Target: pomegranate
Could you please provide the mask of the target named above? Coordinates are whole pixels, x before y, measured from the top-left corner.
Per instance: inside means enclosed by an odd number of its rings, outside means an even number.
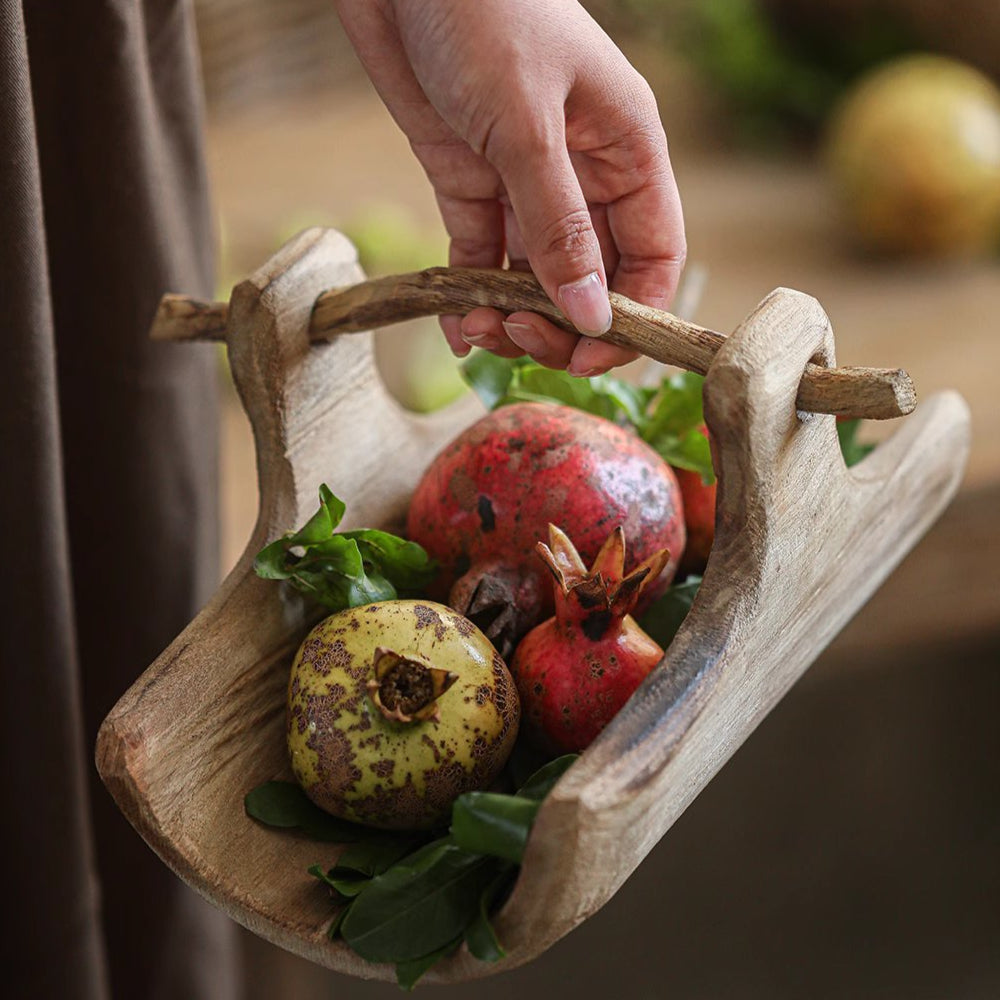
[[[408,511],[407,534],[440,563],[441,571],[429,594],[477,623],[505,658],[528,629],[553,612],[552,592],[545,569],[535,553],[535,545],[546,538],[548,523],[558,523],[573,537],[583,560],[595,559],[611,527],[621,525],[634,560],[639,563],[664,548],[672,553],[658,578],[651,578],[643,598],[646,604],[667,589],[686,541],[682,504],[676,476],[668,464],[632,432],[598,416],[557,404],[531,402],[504,406],[484,416],[445,447],[432,462],[418,484]]]
[[[388,600],[338,611],[315,626],[297,651],[289,677],[286,723],[287,744],[293,773],[310,799],[323,809],[342,818],[385,829],[430,829],[448,818],[453,800],[464,792],[488,787],[501,771],[514,745],[521,715],[513,679],[495,649],[472,624],[448,608],[428,601]]]
[[[687,543],[679,566],[684,574],[701,574],[705,569],[714,539],[717,483],[706,485],[699,473],[689,470],[675,469],[683,499],[687,537]]]
[[[674,467],[674,471],[677,477],[682,497],[687,540],[685,548],[680,560],[680,570],[685,574],[701,574],[705,569],[714,540],[717,482],[706,485],[699,472]],[[701,431],[707,436],[707,428],[702,424]]]
[[[554,578],[555,615],[528,632],[516,647],[511,667],[521,700],[522,720],[530,737],[542,748],[554,753],[582,751],[591,743],[663,657],[663,649],[642,630],[631,615],[644,588],[658,576],[670,557],[666,549],[656,552],[626,576],[624,572],[626,539],[620,526],[606,539],[589,572],[572,542],[559,528],[549,525],[549,545],[539,542],[536,550]]]

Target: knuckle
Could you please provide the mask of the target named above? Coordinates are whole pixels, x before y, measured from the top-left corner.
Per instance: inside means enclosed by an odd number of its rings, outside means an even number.
[[[561,142],[565,145],[562,132],[544,117],[532,113],[527,108],[521,115],[513,111],[491,123],[490,127],[483,135],[480,145],[481,155],[489,162],[502,169],[513,161],[544,162],[548,161]]]
[[[655,120],[658,124],[659,120],[658,103],[653,89],[645,78],[637,74],[633,79],[631,88],[630,101],[634,113],[637,119],[644,121]]]
[[[565,213],[550,221],[542,227],[539,233],[539,251],[545,255],[577,259],[593,256],[596,241],[589,212],[584,209],[576,209]]]
[[[682,236],[676,249],[674,255],[674,259],[679,269],[683,269],[688,259],[688,251],[686,238]]]

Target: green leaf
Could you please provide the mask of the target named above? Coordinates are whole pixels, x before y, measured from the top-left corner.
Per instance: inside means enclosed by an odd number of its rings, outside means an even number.
[[[502,403],[522,401],[550,402],[570,406],[617,423],[637,426],[645,420],[644,411],[653,394],[651,390],[639,387],[609,374],[591,377],[575,377],[566,372],[549,369],[528,360],[514,366],[512,382]]]
[[[600,395],[606,395],[634,427],[640,427],[646,421],[646,410],[654,394],[653,390],[637,386],[608,374],[590,377],[589,381],[594,391]]]
[[[579,754],[565,754],[548,762],[537,770],[522,784],[517,793],[518,796],[539,800],[543,799],[548,794],[558,781],[579,757]]]
[[[346,511],[346,506],[343,501],[336,497],[326,484],[321,484],[319,488],[320,508],[305,526],[294,536],[298,544],[307,545],[325,540],[340,523]]]
[[[552,760],[534,773],[514,795],[485,792],[469,792],[458,797],[452,807],[451,835],[456,844],[470,852],[490,855],[516,863],[520,862],[541,801],[577,758],[575,753]]]
[[[401,859],[412,853],[421,838],[409,835],[376,834],[374,838],[348,847],[340,856],[330,874],[344,874],[348,873],[361,874],[370,878],[379,875]]]
[[[448,837],[428,844],[372,880],[355,899],[341,927],[342,936],[354,951],[367,960],[377,962],[408,962],[428,955],[462,935],[466,926],[475,915],[481,893],[497,874],[497,860],[465,852]]]
[[[491,855],[516,863],[521,862],[529,834],[540,804],[536,799],[486,792],[468,792],[458,797],[452,807],[451,837],[458,846],[471,853]]]
[[[505,398],[513,375],[514,363],[513,359],[504,359],[484,350],[475,350],[461,365],[462,376],[480,399],[485,407],[491,411]]]
[[[681,583],[673,585],[659,598],[654,602],[639,620],[640,627],[665,650],[673,639],[690,609],[701,582],[701,576],[690,576]]]
[[[704,430],[702,395],[704,378],[696,373],[680,372],[663,381],[650,405],[650,415],[640,429],[641,435],[670,466],[698,472],[707,486],[715,481],[710,445]]]
[[[665,461],[673,467],[690,470],[700,474],[705,485],[710,485],[715,481],[715,477],[709,440],[699,428],[678,436],[664,435],[654,445],[655,449]]]
[[[369,839],[352,845],[341,854],[332,868],[324,869],[319,865],[313,865],[309,870],[310,874],[321,880],[343,898],[354,898],[367,886],[371,879],[390,868],[393,864],[413,851],[420,838],[407,834],[384,833],[372,833]]]
[[[644,410],[653,392],[608,374],[591,377],[576,377],[563,370],[549,369],[528,358],[502,359],[485,352],[476,352],[462,365],[463,375],[488,409],[516,402],[545,402],[570,406],[616,422],[637,425],[644,419]]]
[[[349,902],[338,909],[327,929],[327,936],[329,940],[334,940],[340,936],[340,927],[350,907]]]
[[[368,878],[353,873],[349,880],[342,878],[334,878],[333,869],[328,871],[321,865],[317,863],[309,867],[308,872],[333,890],[337,898],[347,898],[355,896]]]
[[[512,865],[500,872],[491,884],[482,893],[478,910],[474,918],[466,928],[464,936],[469,952],[477,959],[488,962],[495,962],[504,957],[506,953],[496,934],[489,917],[497,899],[506,888],[510,885],[516,870]]]
[[[858,418],[849,420],[837,421],[836,426],[841,449],[845,463],[849,467],[859,462],[873,450],[876,445],[857,442],[857,435],[861,422]]]
[[[700,427],[704,421],[702,396],[705,377],[692,372],[679,372],[663,380],[651,403],[651,412],[642,430],[643,437],[648,441],[652,441],[663,435],[681,436]]]
[[[418,591],[427,585],[434,571],[434,567],[426,551],[419,544],[376,529],[363,529],[359,531],[344,532],[341,536],[355,541],[365,564],[372,566],[380,566],[387,577],[391,578],[395,586],[404,591]]]
[[[245,810],[248,816],[268,826],[286,829],[296,829],[311,839],[323,842],[344,843],[359,841],[370,835],[370,831],[358,825],[330,815],[313,803],[297,783],[286,781],[269,781],[258,786],[247,793],[244,799]]]
[[[257,575],[266,579],[285,580],[291,575],[291,571],[286,564],[286,555],[287,547],[285,539],[281,538],[267,545],[257,553],[254,563],[254,569]]]
[[[367,886],[371,879],[381,874],[398,861],[412,852],[421,838],[407,835],[376,834],[373,838],[353,845],[342,853],[334,866],[324,875],[324,880],[346,898],[355,896]]]
[[[396,963],[397,984],[407,992],[411,991],[422,976],[441,959],[455,950],[461,943],[463,937],[459,936],[443,946],[419,958]]]
[[[573,407],[610,420],[614,419],[618,408],[609,393],[596,391],[591,379],[572,376],[566,371],[549,369],[539,365],[525,365],[514,369],[515,376],[504,402],[525,401],[552,402]]]
[[[432,579],[435,568],[425,551],[417,544],[376,529],[360,529],[339,533],[334,532],[343,517],[345,506],[323,483],[319,488],[320,508],[300,531],[290,533],[264,547],[257,555],[254,565],[256,573],[266,579],[286,580],[297,589],[332,611],[379,601],[393,600],[402,592],[419,593]]]

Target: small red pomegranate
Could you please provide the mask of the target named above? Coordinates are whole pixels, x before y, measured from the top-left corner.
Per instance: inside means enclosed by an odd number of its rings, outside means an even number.
[[[714,540],[717,486],[716,480],[706,486],[699,472],[674,468],[682,496],[687,539],[685,548],[680,560],[680,570],[686,574],[700,574],[704,572]],[[703,424],[701,431],[708,437],[707,428]]]
[[[628,575],[624,575],[625,535],[620,526],[607,538],[589,572],[572,542],[562,531],[550,524],[548,546],[541,542],[536,549],[555,579],[555,615],[527,633],[516,648],[511,666],[521,699],[523,722],[536,743],[553,753],[582,751],[591,743],[663,657],[663,649],[642,630],[630,614],[647,584],[656,579],[670,557],[665,549],[654,554]]]
[[[595,558],[613,525],[622,525],[632,556],[638,563],[664,548],[674,553],[659,578],[651,578],[644,599],[651,600],[669,586],[686,539],[678,481],[669,465],[635,434],[603,418],[553,403],[523,403],[504,406],[488,414],[464,431],[437,455],[417,485],[408,513],[407,534],[438,561],[443,571],[429,594],[477,623],[505,658],[523,633],[553,611],[551,589],[545,569],[535,554],[535,545],[546,538],[549,523],[558,523],[574,539],[583,560]]]
[[[679,566],[685,574],[700,574],[704,572],[714,540],[717,483],[706,485],[703,481],[700,473],[688,470],[675,469],[683,499],[687,537],[687,543]]]

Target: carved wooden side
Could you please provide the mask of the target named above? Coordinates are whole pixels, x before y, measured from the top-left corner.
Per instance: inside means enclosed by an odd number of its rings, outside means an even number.
[[[957,488],[969,449],[968,411],[960,397],[947,393],[927,401],[886,444],[853,470],[843,465],[833,417],[796,414],[795,392],[807,361],[833,365],[833,338],[827,318],[815,300],[798,292],[779,290],[771,294],[726,342],[709,371],[705,388],[706,415],[720,472],[717,535],[700,594],[661,666],[559,784],[540,810],[515,891],[497,923],[498,933],[510,952],[505,966],[517,965],[548,947],[604,904],[826,645],[863,604],[938,515]],[[482,964],[461,953],[451,966],[433,970],[430,978],[446,981],[485,974]]]
[[[319,482],[325,482],[349,504],[345,523],[386,525],[399,519],[428,457],[481,412],[471,397],[435,416],[418,416],[401,409],[385,390],[375,367],[371,336],[361,334],[311,346],[307,333],[313,302],[322,289],[362,278],[353,246],[339,233],[312,229],[289,243],[269,263],[232,292],[227,341],[234,379],[253,428],[257,452],[260,505],[257,523],[242,559],[207,606],[122,698],[104,722],[97,741],[97,766],[120,808],[159,855],[182,878],[241,923],[275,943],[327,965],[370,975],[370,968],[342,945],[332,947],[322,932],[330,911],[326,892],[306,871],[310,864],[328,859],[337,851],[264,829],[244,816],[242,796],[259,782],[281,775],[291,778],[284,746],[284,706],[289,660],[315,613],[293,593],[254,576],[251,560],[264,543],[302,522],[317,508]]]

